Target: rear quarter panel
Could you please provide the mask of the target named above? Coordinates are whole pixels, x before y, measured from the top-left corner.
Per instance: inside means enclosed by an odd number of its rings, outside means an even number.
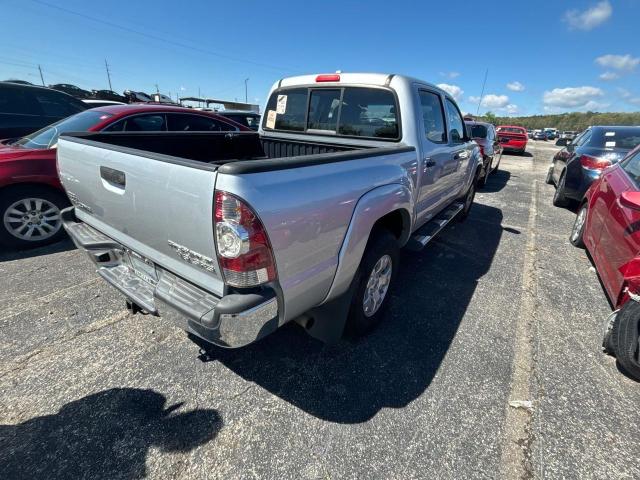
[[[411,192],[411,199],[415,198],[415,174],[417,162],[415,151],[305,167],[241,175],[217,174],[216,189],[236,194],[244,200],[255,210],[267,230],[274,253],[279,280],[285,302],[285,321],[290,320],[322,302],[329,292],[338,266],[340,251],[359,199],[368,192],[382,186],[392,184],[402,185]]]

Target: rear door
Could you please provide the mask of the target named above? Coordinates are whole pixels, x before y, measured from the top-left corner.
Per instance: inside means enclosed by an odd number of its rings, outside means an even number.
[[[598,240],[594,258],[597,264],[600,275],[613,303],[617,300],[623,285],[625,272],[623,266],[637,255],[640,250],[640,212],[624,206],[620,203],[620,195],[627,190],[639,190],[636,182],[640,181],[640,151],[620,166],[612,169],[606,173],[601,184],[601,197],[603,201],[600,207],[608,206],[608,214],[603,219],[600,236]]]
[[[452,172],[448,186],[447,198],[451,200],[460,194],[461,189],[465,185],[467,176],[471,163],[473,150],[476,145],[467,135],[463,118],[456,104],[447,97],[445,100],[445,108],[447,113],[448,125],[448,137],[451,154],[450,166],[447,170]]]
[[[455,164],[446,133],[446,116],[442,99],[439,93],[423,88],[418,88],[417,93],[420,107],[418,123],[421,127],[421,144],[419,164],[419,174],[418,178],[419,188],[416,210],[417,220],[416,225],[421,225],[437,212],[445,201],[451,178],[455,170]]]
[[[58,164],[62,183],[75,206],[78,218],[128,248],[170,271],[218,295],[223,295],[223,286],[216,258],[213,229],[213,209],[216,168],[209,164],[103,144],[86,140],[61,137],[58,148]]]

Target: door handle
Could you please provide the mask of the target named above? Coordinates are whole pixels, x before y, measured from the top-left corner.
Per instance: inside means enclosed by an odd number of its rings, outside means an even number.
[[[124,172],[104,166],[100,166],[100,174],[103,179],[113,184],[124,188],[126,184],[126,177]]]
[[[425,158],[426,162],[425,166],[428,168],[436,166],[436,161],[428,158]]]

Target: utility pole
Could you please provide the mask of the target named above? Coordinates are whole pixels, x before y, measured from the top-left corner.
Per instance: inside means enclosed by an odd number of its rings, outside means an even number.
[[[159,95],[159,92],[160,94],[158,84],[156,83],[155,82],[156,91]]]
[[[244,80],[245,86],[245,103],[248,103],[248,89],[247,85],[249,80],[249,78],[247,78]]]
[[[200,104],[200,87],[198,87],[198,107],[199,107],[203,106]]]
[[[38,67],[42,83],[43,86],[45,86],[44,78],[43,77],[43,73],[40,65],[38,65]]]
[[[109,66],[106,59],[105,60],[105,66],[108,79],[109,87],[110,90],[113,91],[110,75]]]

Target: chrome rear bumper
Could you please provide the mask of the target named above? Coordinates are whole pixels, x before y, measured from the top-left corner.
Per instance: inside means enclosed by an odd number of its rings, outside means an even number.
[[[241,294],[230,294],[220,298],[156,265],[157,281],[139,276],[125,261],[127,248],[76,218],[73,206],[62,211],[63,226],[78,248],[85,251],[97,267],[97,273],[143,311],[169,319],[182,329],[219,346],[234,348],[245,346],[276,330],[278,326],[278,302],[275,293],[269,289],[259,293]]]

